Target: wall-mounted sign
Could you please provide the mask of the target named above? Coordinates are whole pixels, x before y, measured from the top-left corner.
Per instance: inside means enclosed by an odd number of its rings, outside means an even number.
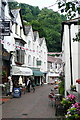
[[[10,21],[0,21],[0,36],[10,36]]]

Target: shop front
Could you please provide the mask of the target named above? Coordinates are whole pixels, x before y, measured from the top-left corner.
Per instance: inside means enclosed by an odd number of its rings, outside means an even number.
[[[48,83],[54,83],[56,78],[60,77],[59,76],[59,73],[52,72],[48,72],[47,75]]]
[[[27,79],[28,76],[32,76],[33,74],[33,72],[30,68],[18,66],[15,65],[11,67],[13,68],[10,70],[11,77],[12,75],[13,83],[14,88],[16,84],[17,86],[19,83],[19,79],[21,75],[23,83],[26,83]]]
[[[9,53],[3,48],[2,51],[2,83],[8,82],[8,79],[7,79],[10,73],[10,60],[11,54]]]
[[[36,85],[40,85],[42,82],[43,76],[43,72],[42,72],[38,70],[33,70],[33,74],[35,82]]]

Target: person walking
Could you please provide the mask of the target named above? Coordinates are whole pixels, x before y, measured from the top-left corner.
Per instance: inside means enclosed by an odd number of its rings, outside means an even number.
[[[27,83],[27,87],[29,93],[30,91],[30,79],[28,78]]]
[[[33,80],[31,80],[31,84],[33,91],[34,93],[35,91],[35,84],[34,86]]]
[[[10,75],[8,78],[10,87],[10,91],[9,95],[11,95],[13,91],[13,86],[12,77]]]

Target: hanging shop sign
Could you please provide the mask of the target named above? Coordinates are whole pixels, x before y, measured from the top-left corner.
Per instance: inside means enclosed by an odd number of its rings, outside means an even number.
[[[10,21],[0,21],[0,36],[10,36]]]

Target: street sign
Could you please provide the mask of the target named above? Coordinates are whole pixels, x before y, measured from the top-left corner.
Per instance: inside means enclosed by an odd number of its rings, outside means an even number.
[[[0,21],[0,36],[10,36],[10,21]]]

